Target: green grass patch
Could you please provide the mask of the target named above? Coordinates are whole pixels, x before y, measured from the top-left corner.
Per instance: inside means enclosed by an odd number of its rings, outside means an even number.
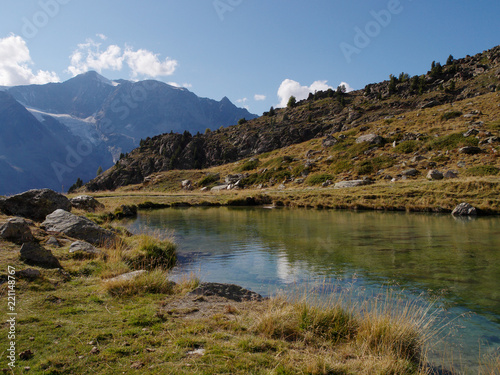
[[[328,180],[332,181],[334,178],[334,176],[330,174],[322,173],[324,174],[316,174],[312,175],[307,178],[307,184],[310,185],[318,185],[322,184]]]
[[[220,178],[219,174],[212,174],[212,173],[207,175],[202,178],[197,182],[198,186],[206,187],[214,185],[218,183]]]
[[[242,166],[240,166],[237,170],[241,172],[254,170],[255,169],[259,166],[260,163],[258,159],[253,159],[255,160],[250,160],[245,162]]]
[[[464,137],[462,133],[456,133],[448,135],[439,137],[428,141],[426,145],[429,150],[450,150],[461,147],[470,146],[476,146],[479,144],[479,140],[474,137]]]
[[[494,166],[488,165],[480,165],[482,166],[477,166],[467,169],[466,174],[472,176],[495,176],[499,174],[500,172],[500,168],[498,168]]]

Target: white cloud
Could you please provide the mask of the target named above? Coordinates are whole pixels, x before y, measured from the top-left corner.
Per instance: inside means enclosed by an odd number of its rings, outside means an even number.
[[[71,75],[77,75],[94,69],[100,73],[104,70],[113,70],[118,71],[122,70],[124,63],[130,68],[132,79],[141,76],[154,77],[172,75],[178,65],[178,61],[168,58],[161,61],[157,55],[150,51],[144,49],[134,50],[130,47],[126,47],[125,50],[116,45],[110,45],[104,50],[101,49],[102,44],[90,39],[85,42],[87,43],[80,44],[70,57],[71,63],[67,70]],[[102,40],[104,35],[98,35]]]
[[[44,84],[50,82],[59,82],[60,80],[55,72],[44,71],[40,70],[35,74],[29,66],[34,64],[30,56],[30,53],[25,41],[22,37],[13,34],[5,38],[0,38],[0,85],[6,86],[10,86],[30,84]]]
[[[237,103],[246,103],[248,100],[246,97],[245,98],[239,99],[236,100]]]
[[[139,75],[145,75],[150,77],[167,76],[171,75],[175,72],[178,62],[167,57],[164,61],[159,61],[158,55],[144,49],[141,49],[134,51],[128,47],[123,56],[132,72],[133,79]]]
[[[317,81],[313,82],[310,86],[302,86],[299,82],[289,79],[285,79],[281,84],[278,90],[278,96],[280,100],[279,107],[285,107],[287,104],[290,97],[293,96],[297,99],[297,101],[305,99],[308,97],[309,93],[313,93],[316,91],[321,91],[328,90],[331,86],[327,85],[327,81]]]
[[[262,101],[266,100],[266,96],[264,95],[255,94],[254,96],[254,100],[257,101]]]
[[[107,36],[101,33],[95,35],[100,38],[100,39],[104,41],[107,40]]]

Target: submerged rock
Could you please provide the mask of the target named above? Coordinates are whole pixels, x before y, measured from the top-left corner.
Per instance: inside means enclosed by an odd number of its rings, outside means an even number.
[[[477,209],[468,203],[461,203],[452,211],[452,215],[455,216],[476,216],[477,214]]]

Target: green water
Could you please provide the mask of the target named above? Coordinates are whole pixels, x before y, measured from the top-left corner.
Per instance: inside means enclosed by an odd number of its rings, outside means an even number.
[[[301,286],[330,285],[338,289],[349,288],[368,295],[389,287],[425,304],[438,298],[434,304],[441,324],[446,324],[445,329],[432,348],[432,361],[442,362],[443,351],[453,355],[455,364],[460,363],[462,373],[477,373],[478,366],[486,361],[483,356],[500,354],[500,217],[490,217],[459,221],[448,215],[302,210],[251,208],[190,208],[186,209],[169,209],[142,214],[129,226],[134,232],[154,230],[173,235],[179,246],[179,263],[173,275],[196,273],[202,280],[235,283],[267,295],[281,289],[290,290]]]

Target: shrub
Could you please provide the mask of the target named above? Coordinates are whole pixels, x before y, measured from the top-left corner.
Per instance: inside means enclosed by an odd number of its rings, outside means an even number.
[[[357,173],[360,175],[365,175],[372,174],[374,171],[374,167],[370,160],[368,160],[361,162],[357,167]]]
[[[328,180],[333,180],[334,178],[335,177],[329,174],[315,174],[310,176],[309,176],[307,180],[307,184],[312,185],[318,185],[323,183],[327,181]]]
[[[477,166],[467,169],[466,173],[469,175],[474,176],[494,176],[499,174],[500,172],[500,168],[494,167],[496,166],[486,165],[479,165],[481,166]]]
[[[129,297],[134,295],[150,293],[153,294],[172,294],[174,283],[168,280],[168,273],[160,269],[156,269],[149,272],[144,273],[134,278],[127,280],[112,280],[103,282],[103,289],[112,296],[123,297]]]
[[[287,102],[287,107],[289,108],[293,108],[295,107],[297,103],[296,102],[296,98],[293,96],[292,95],[289,99],[288,104]]]
[[[241,118],[240,120],[239,118],[238,125],[242,125],[248,122],[247,121],[245,118]]]
[[[216,183],[219,181],[220,176],[217,174],[208,174],[202,178],[197,182],[198,186],[206,187]]]
[[[243,165],[238,168],[238,170],[242,172],[244,171],[248,171],[256,169],[260,163],[258,159],[252,159],[254,160],[249,160],[244,163]]]

